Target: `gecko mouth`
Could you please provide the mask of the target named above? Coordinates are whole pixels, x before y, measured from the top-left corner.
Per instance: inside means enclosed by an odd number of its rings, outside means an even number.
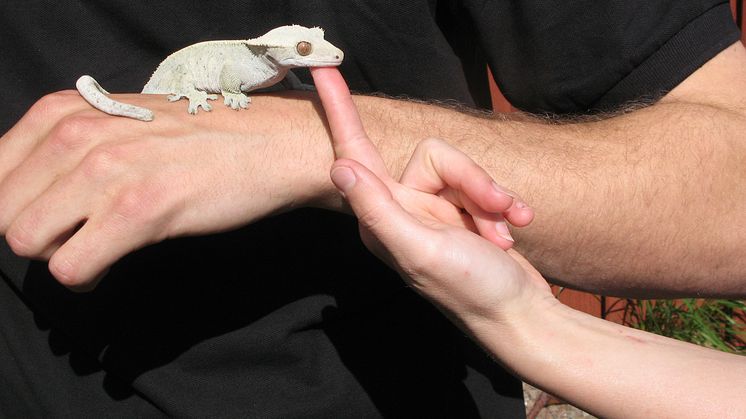
[[[344,58],[344,54],[340,52],[339,54],[329,55],[317,58],[304,57],[303,59],[289,58],[278,62],[278,64],[293,67],[324,67],[339,66],[342,62]]]
[[[336,59],[338,60],[317,60],[309,61],[310,65],[315,66],[336,66],[341,64],[343,60],[339,59]]]
[[[308,60],[306,59],[302,61],[296,60],[286,60],[280,64],[296,67],[315,67],[334,66],[338,66],[342,63],[342,59],[313,60]]]

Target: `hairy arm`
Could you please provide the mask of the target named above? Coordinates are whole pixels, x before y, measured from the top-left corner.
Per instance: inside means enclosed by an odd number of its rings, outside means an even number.
[[[344,84],[335,72],[314,72],[316,82],[335,92],[322,94],[322,101],[329,114],[337,160],[331,168],[330,176],[357,215],[362,239],[370,250],[399,272],[409,285],[431,301],[496,357],[526,381],[572,402],[601,417],[735,417],[746,408],[739,382],[746,370],[744,358],[617,325],[571,309],[559,303],[542,277],[522,256],[513,250],[503,251],[486,240],[422,209],[425,199],[411,200],[412,196],[428,192],[444,205],[459,205],[446,200],[442,188],[426,190],[423,185],[441,184],[461,190],[482,203],[499,197],[505,205],[487,211],[503,211],[507,203],[489,184],[487,174],[460,152],[443,143],[426,141],[419,144],[399,183],[382,170],[377,151],[370,143],[345,92]],[[513,213],[519,205],[511,205],[506,216],[514,219],[526,209]],[[443,167],[447,162],[450,166],[449,173],[433,171],[428,167]],[[463,208],[466,217],[480,216],[473,208]],[[622,373],[619,365],[627,367]]]
[[[377,144],[390,171],[397,179],[418,142],[430,136],[446,140],[473,157],[500,184],[518,191],[537,211],[533,226],[515,232],[519,249],[550,279],[579,288],[620,295],[746,295],[740,214],[746,209],[742,161],[746,123],[741,93],[746,91],[746,55],[740,43],[717,56],[658,104],[606,120],[561,124],[526,117],[486,118],[426,104],[362,96],[354,98],[370,136]],[[340,210],[345,208],[327,174],[334,156],[315,95],[294,93],[277,96],[257,96],[249,113],[241,114],[221,106],[197,118],[184,114],[182,107],[155,95],[129,95],[121,100],[153,109],[160,117],[150,124],[109,116],[89,107],[75,92],[62,92],[42,98],[0,141],[0,232],[19,256],[50,260],[50,269],[63,284],[82,289],[120,257],[144,245],[171,237],[222,231],[250,223],[271,214],[301,206],[317,206]]]
[[[746,225],[739,216],[746,208],[746,54],[740,42],[720,54],[656,104],[602,120],[560,123],[522,116],[487,119],[424,105],[402,103],[382,104],[375,98],[356,98],[366,127],[394,172],[399,170],[417,140],[429,135],[445,139],[470,155],[500,183],[517,191],[535,208],[537,216],[532,226],[513,232],[518,240],[517,248],[546,276],[561,284],[613,295],[638,296],[672,296],[677,295],[746,296],[746,261],[742,258]],[[395,133],[390,127],[405,127]]]

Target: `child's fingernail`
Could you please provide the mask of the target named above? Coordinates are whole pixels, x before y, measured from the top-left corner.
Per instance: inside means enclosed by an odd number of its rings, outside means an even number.
[[[514,240],[511,234],[506,222],[502,221],[500,221],[496,223],[496,229],[499,236],[509,241],[514,242]]]
[[[344,193],[348,192],[356,183],[356,177],[353,171],[348,167],[341,166],[332,170],[331,174],[331,178],[336,187]]]

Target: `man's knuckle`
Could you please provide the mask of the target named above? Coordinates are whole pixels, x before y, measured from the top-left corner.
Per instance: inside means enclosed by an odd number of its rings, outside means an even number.
[[[83,160],[82,167],[85,175],[95,177],[105,175],[112,172],[120,167],[124,163],[126,156],[122,151],[121,147],[114,145],[108,144],[94,147]]]
[[[134,222],[147,224],[154,223],[160,216],[160,203],[162,200],[162,192],[158,189],[147,183],[143,183],[123,189],[115,198],[112,209],[116,218],[129,223]]]
[[[81,100],[80,96],[76,91],[67,90],[50,93],[43,96],[32,105],[28,113],[32,118],[40,120],[47,120],[68,111],[76,102]],[[72,94],[74,92],[77,94]]]
[[[89,117],[81,115],[71,115],[65,117],[57,123],[50,133],[49,138],[49,144],[56,153],[65,153],[74,150],[87,143],[91,136],[90,133],[96,130],[93,125],[93,119]]]
[[[121,219],[132,221],[143,218],[145,212],[146,202],[144,198],[144,194],[137,188],[129,188],[131,189],[126,189],[117,195],[113,203],[113,211],[115,215]]]
[[[70,95],[68,91],[56,91],[58,92],[49,93],[43,96],[39,99],[36,102],[32,107],[32,110],[37,111],[44,112],[48,112],[53,109],[57,109],[66,104],[70,101]]]
[[[60,99],[58,92],[54,92],[45,95],[38,99],[30,108],[29,113],[42,115],[48,113],[50,109],[54,109],[54,108]]]

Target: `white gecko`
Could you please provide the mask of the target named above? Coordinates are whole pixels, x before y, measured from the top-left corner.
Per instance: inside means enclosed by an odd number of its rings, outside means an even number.
[[[258,38],[243,40],[208,41],[188,46],[172,54],[162,61],[141,92],[145,94],[169,94],[168,101],[176,101],[184,97],[189,100],[188,110],[189,114],[196,114],[200,106],[207,112],[213,108],[207,101],[217,99],[217,92],[224,96],[224,104],[234,109],[247,108],[251,99],[244,93],[271,86],[282,80],[294,88],[305,87],[289,69],[300,67],[339,66],[345,56],[342,51],[324,39],[324,31],[320,28],[309,28],[297,25],[277,27]],[[92,106],[108,114],[128,117],[146,121],[153,120],[153,112],[149,109],[114,101],[92,76],[83,75],[76,83],[77,90]]]

